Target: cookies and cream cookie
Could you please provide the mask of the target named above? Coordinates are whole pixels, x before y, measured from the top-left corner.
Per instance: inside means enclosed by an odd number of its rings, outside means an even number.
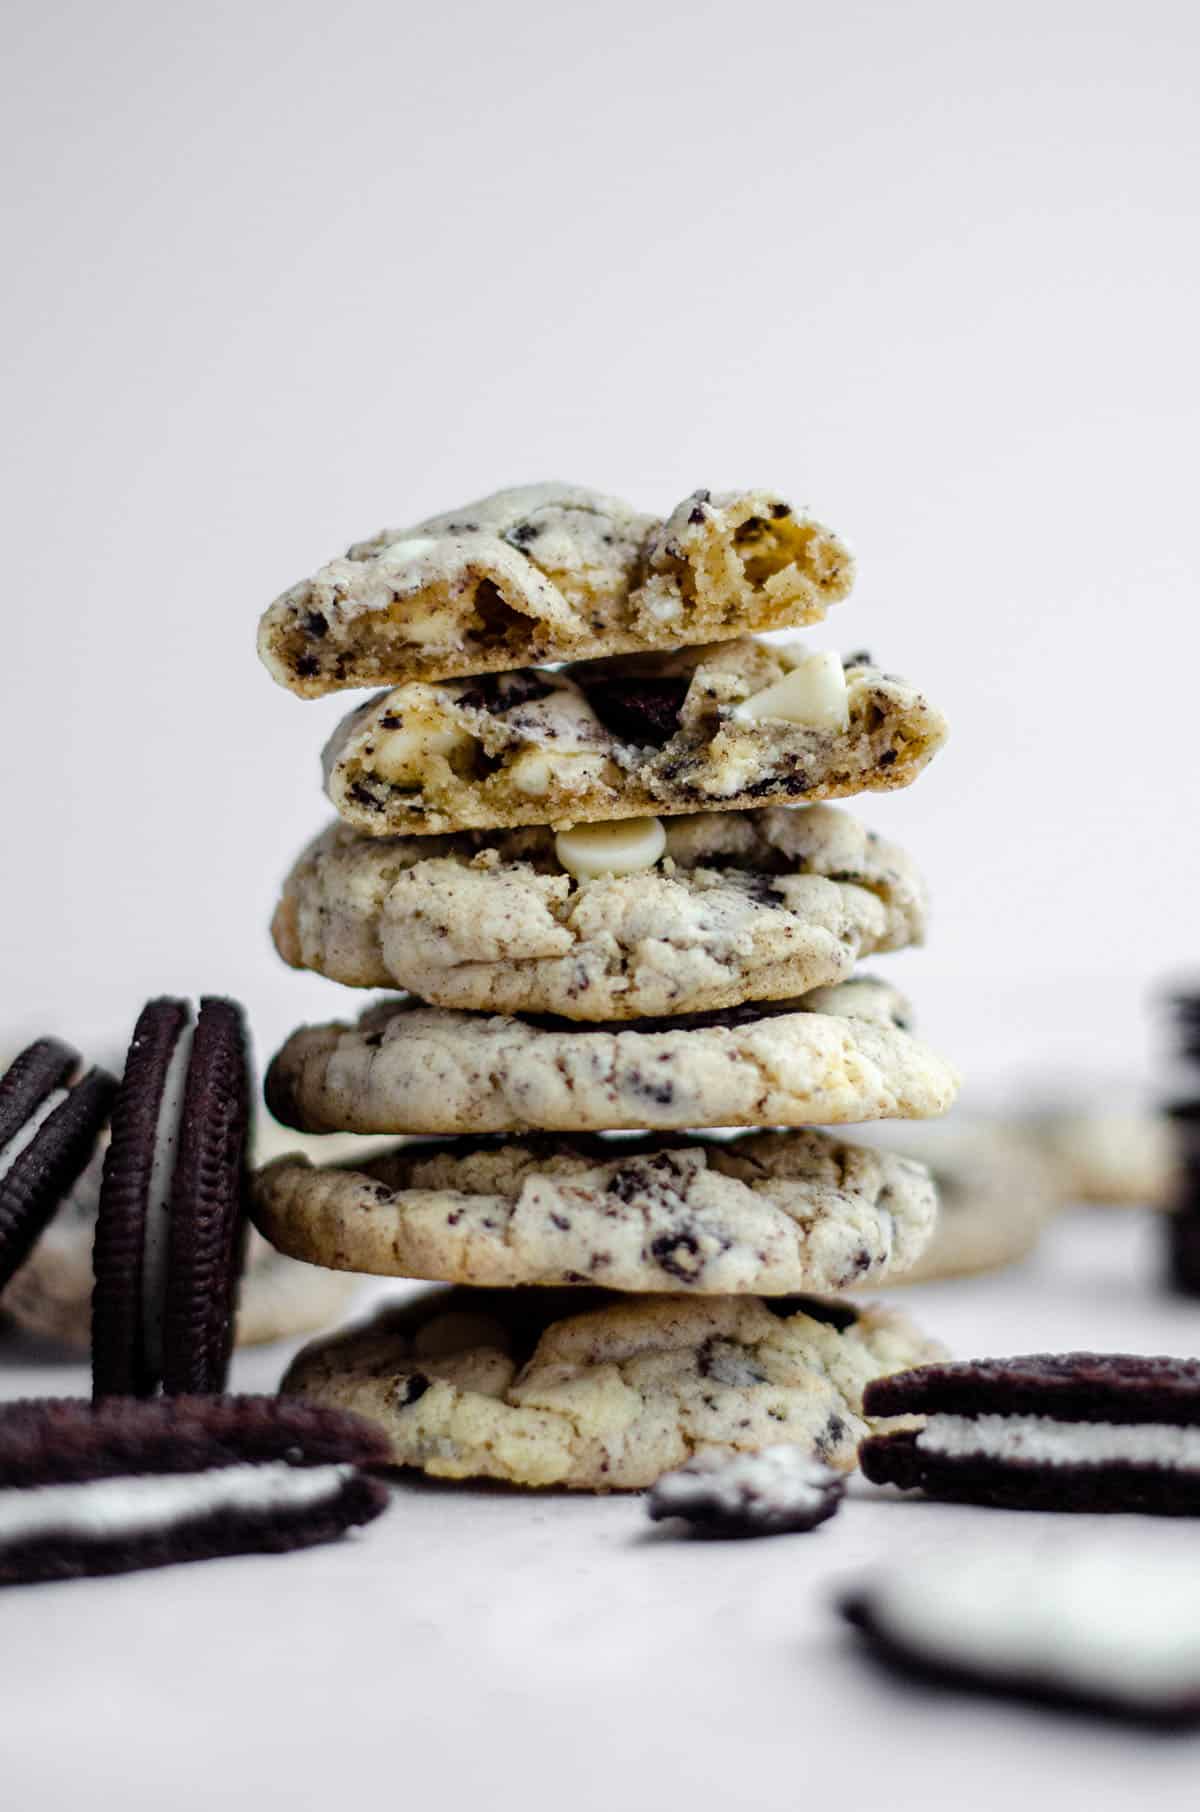
[[[682,816],[662,824],[660,850],[649,865],[630,866],[640,846],[631,838],[613,851],[602,834],[611,826],[585,826],[557,836],[547,827],[440,837],[371,837],[335,822],[305,850],[286,881],[273,923],[275,945],[286,961],[356,987],[409,989],[432,1005],[483,1011],[555,1013],[572,1019],[610,1019],[731,1007],[749,999],[781,999],[846,979],[860,956],[921,943],[926,923],[925,885],[907,854],[835,807],[818,806]],[[580,859],[580,850],[607,866],[594,873]]]
[[[664,521],[636,512],[619,500],[567,483],[546,483],[510,489],[403,530],[388,530],[360,543],[281,596],[262,616],[259,653],[276,681],[302,696],[315,697],[346,687],[443,678],[640,649],[672,647],[816,621],[850,590],[854,564],[844,544],[809,516],[772,492],[692,493]]]
[[[305,1027],[292,1034],[270,1065],[266,1083],[267,1102],[277,1119],[302,1131],[465,1133],[536,1130],[572,1132],[629,1128],[671,1130],[689,1127],[822,1125],[883,1118],[920,1118],[945,1112],[958,1088],[954,1069],[910,1034],[907,1002],[888,984],[863,978],[786,1001],[671,1019],[598,1024],[470,1014],[426,1006],[405,996],[373,1006],[357,1022]]]
[[[578,1292],[441,1288],[383,1312],[364,1326],[312,1343],[292,1362],[281,1389],[322,1404],[352,1409],[386,1432],[393,1462],[445,1478],[492,1478],[519,1484],[601,1490],[645,1488],[698,1453],[752,1453],[787,1443],[842,1471],[854,1469],[858,1441],[875,1426],[862,1413],[862,1393],[870,1380],[933,1356],[937,1348],[901,1313],[810,1297],[622,1298],[601,1292],[581,1303]]]
[[[853,1283],[876,1286],[917,1259],[933,1227],[937,1201],[929,1174],[918,1163],[808,1130],[749,1133],[728,1139],[591,1137],[414,1143],[351,1167],[316,1168],[301,1157],[284,1157],[255,1175],[250,1212],[260,1230],[278,1249],[312,1266],[488,1286],[594,1284],[621,1291],[679,1291],[701,1294],[838,1291]]]
[[[569,826],[598,821],[811,802],[907,786],[946,740],[946,720],[920,693],[861,654],[845,657],[745,638],[704,647],[581,663],[553,671],[527,669],[431,684],[415,681],[371,697],[341,722],[324,751],[326,792],[341,817],[372,835],[434,833],[538,824]]]
[[[961,1117],[958,1111],[943,1122],[887,1126],[882,1144],[929,1167],[936,1187],[937,1211],[932,1234],[921,1252],[894,1282],[907,1284],[988,1272],[1023,1261],[1035,1250],[1049,1222],[1062,1206],[1057,1171],[1037,1145],[1011,1124]],[[874,1146],[875,1130],[870,1128],[864,1136]]]

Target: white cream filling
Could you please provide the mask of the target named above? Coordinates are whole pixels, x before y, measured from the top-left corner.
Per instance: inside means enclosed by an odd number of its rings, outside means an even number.
[[[170,1224],[170,1196],[180,1134],[187,1077],[195,1028],[188,1024],[179,1035],[168,1063],[158,1115],[146,1204],[143,1236],[142,1295],[143,1351],[155,1376],[161,1374]]]
[[[935,1413],[916,1437],[920,1449],[949,1457],[978,1457],[1052,1465],[1092,1464],[1118,1462],[1200,1471],[1200,1427],[1158,1424],[1069,1423],[1042,1416],[1007,1416],[996,1414],[969,1417]]]
[[[1200,1578],[1186,1542],[1105,1537],[1081,1547],[1078,1538],[1031,1547],[1027,1537],[1018,1543],[977,1538],[969,1543],[909,1557],[888,1576],[872,1581],[865,1596],[874,1622],[882,1633],[910,1652],[934,1662],[962,1666],[992,1679],[1028,1679],[1114,1697],[1134,1705],[1190,1696],[1200,1689]]]
[[[69,1091],[63,1087],[50,1092],[0,1151],[0,1182],[6,1177],[23,1153],[32,1143],[48,1119],[68,1097]]]
[[[298,1468],[281,1461],[226,1466],[202,1473],[126,1476],[79,1483],[36,1486],[0,1492],[0,1543],[13,1543],[38,1535],[84,1536],[99,1539],[115,1539],[181,1524],[203,1514],[226,1511],[271,1513],[308,1508],[334,1498],[355,1468],[347,1463]]]

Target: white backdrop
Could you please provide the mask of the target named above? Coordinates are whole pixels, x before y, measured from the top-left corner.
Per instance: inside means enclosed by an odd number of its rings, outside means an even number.
[[[88,1038],[123,1029],[148,991],[226,989],[248,1000],[264,1047],[297,1019],[343,1005],[328,985],[278,968],[264,934],[278,876],[323,815],[316,754],[346,700],[306,706],[273,687],[252,651],[257,612],[278,590],[354,539],[520,479],[568,476],[664,509],[692,487],[767,482],[810,504],[856,546],[860,585],[813,643],[871,647],[948,708],[954,739],[916,790],[865,810],[924,857],[939,907],[930,950],[895,962],[931,1030],[978,1070],[1017,1056],[1129,1069],[1142,1058],[1146,988],[1195,957],[1196,555],[1197,11],[1188,4],[817,5],[469,4],[66,4],[9,0],[1,131],[10,196],[3,286],[4,642],[0,694],[7,849],[0,979],[9,1032],[50,1026]]]

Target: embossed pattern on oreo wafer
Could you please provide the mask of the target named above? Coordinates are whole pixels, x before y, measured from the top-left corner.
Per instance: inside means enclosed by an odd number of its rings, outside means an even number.
[[[0,1080],[0,1290],[6,1285],[28,1255],[37,1238],[92,1156],[116,1090],[115,1080],[97,1068],[75,1080],[80,1065],[77,1053],[60,1041],[46,1037],[25,1048]]]

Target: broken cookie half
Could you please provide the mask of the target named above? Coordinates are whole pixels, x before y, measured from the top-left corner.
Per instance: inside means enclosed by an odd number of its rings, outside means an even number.
[[[372,697],[339,725],[323,754],[327,794],[341,818],[372,835],[440,833],[465,829],[589,822],[827,800],[910,785],[947,738],[946,721],[921,693],[859,653],[846,657],[744,638],[678,652],[583,662],[555,671],[525,670],[434,684],[410,683]]]
[[[714,641],[756,630],[798,626],[817,621],[850,590],[853,558],[836,536],[772,491],[693,492],[664,520],[636,512],[625,503],[583,487],[555,482],[508,489],[405,530],[387,530],[356,546],[283,594],[265,611],[259,630],[259,654],[277,682],[302,696],[317,697],[340,689],[493,672],[530,664]]]

